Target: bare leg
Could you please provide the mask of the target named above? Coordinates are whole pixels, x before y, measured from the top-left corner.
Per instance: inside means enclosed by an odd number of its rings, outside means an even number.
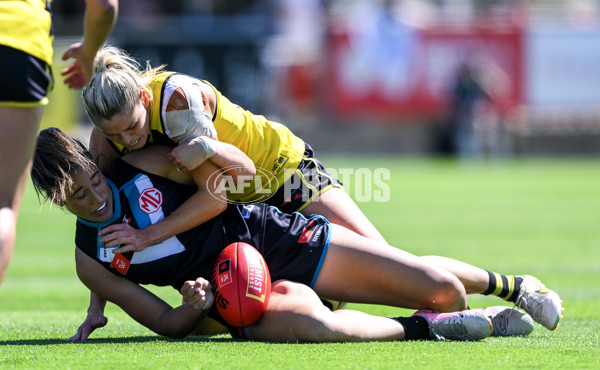
[[[1,283],[5,274],[13,254],[16,232],[16,216],[11,207],[0,208],[0,283]]]
[[[334,342],[404,340],[404,328],[400,323],[392,319],[370,315],[359,311],[349,310],[343,310],[331,311],[323,305],[314,291],[305,285],[283,280],[273,283],[268,308],[264,315],[258,323],[245,329],[250,339],[286,342]]]
[[[302,212],[304,215],[317,214],[322,215],[334,224],[343,226],[363,236],[376,241],[385,241],[383,237],[362,212],[346,192],[342,189],[336,188],[332,188],[324,193],[317,199],[308,205]],[[422,258],[430,265],[447,270],[459,278],[466,290],[467,294],[476,294],[484,292],[487,289],[489,281],[489,275],[485,270],[450,258],[435,256],[423,256]]]
[[[313,289],[319,296],[349,302],[375,303],[408,308],[427,308],[442,312],[460,311],[466,308],[466,292],[459,279],[448,271],[426,263],[421,258],[381,242],[375,242],[337,225],[331,225],[332,233],[328,251]]]
[[[17,108],[0,106],[0,201],[0,284],[3,279],[13,254],[16,235],[16,228],[18,212],[29,174],[29,164],[33,155],[36,135],[38,129],[42,111],[42,107],[28,108]]]
[[[478,294],[483,292],[488,288],[489,276],[485,270],[463,262],[446,257],[434,256],[422,256],[421,258],[425,260],[427,264],[437,266],[450,272],[456,276],[463,284],[466,290],[467,294]]]
[[[337,188],[332,188],[320,195],[320,197],[312,201],[301,213],[305,215],[316,214],[324,216],[332,223],[343,226],[363,236],[373,240],[385,242],[384,238],[364,214],[352,199],[343,189]]]

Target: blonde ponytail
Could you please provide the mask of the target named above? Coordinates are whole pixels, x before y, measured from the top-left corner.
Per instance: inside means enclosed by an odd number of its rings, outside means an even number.
[[[117,114],[130,114],[139,102],[140,96],[140,90],[145,90],[152,101],[152,91],[149,86],[155,76],[163,70],[164,65],[153,69],[148,61],[143,71],[139,62],[122,50],[113,46],[104,46],[97,54],[94,60],[94,73],[89,82],[82,90],[82,97],[86,112],[91,121],[96,125],[103,120],[109,120]]]

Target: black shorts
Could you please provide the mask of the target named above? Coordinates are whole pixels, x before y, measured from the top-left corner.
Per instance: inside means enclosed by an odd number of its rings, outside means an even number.
[[[0,105],[21,106],[34,106],[47,104],[47,95],[52,89],[54,83],[51,68],[47,63],[24,52],[4,45],[0,45]]]
[[[322,164],[315,156],[313,149],[306,143],[302,161],[291,177],[270,197],[266,201],[267,204],[275,206],[285,213],[298,212],[302,211],[316,197],[333,187],[342,188],[342,183],[331,175]]]
[[[291,214],[283,213],[274,207],[263,204],[253,204],[242,207],[242,215],[250,232],[250,240],[240,240],[255,246],[263,256],[267,264],[272,282],[283,279],[298,282],[312,287],[316,281],[328,248],[331,234],[329,222],[323,216],[315,215],[308,218],[297,212]],[[220,316],[213,306],[210,316],[228,327],[233,337],[243,337],[243,331],[226,323]]]

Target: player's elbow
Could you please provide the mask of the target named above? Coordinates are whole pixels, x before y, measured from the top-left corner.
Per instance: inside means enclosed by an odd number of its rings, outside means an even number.
[[[105,14],[110,15],[115,15],[118,11],[118,0],[98,0],[96,1],[98,8],[98,10]]]
[[[110,20],[111,23],[117,17],[118,11],[118,0],[93,0],[87,2],[88,6],[92,12],[98,15],[102,15],[102,19]]]
[[[215,215],[216,213],[215,217],[218,215],[222,213],[226,210],[227,206],[227,202],[223,200],[224,201],[219,202],[217,206],[216,205]]]
[[[256,169],[254,162],[248,158],[244,167],[244,174],[248,176],[255,176],[257,172]]]
[[[189,323],[181,322],[174,322],[170,319],[165,318],[158,321],[156,326],[149,328],[159,335],[173,339],[180,339],[184,338],[190,334],[195,326]]]
[[[189,330],[181,330],[169,329],[171,330],[167,330],[159,332],[157,330],[157,334],[173,339],[182,339],[186,337],[189,333]]]
[[[220,197],[222,196],[216,196],[211,199],[209,208],[207,208],[205,212],[202,213],[202,217],[207,220],[216,217],[225,211],[227,207],[227,200],[226,196]]]

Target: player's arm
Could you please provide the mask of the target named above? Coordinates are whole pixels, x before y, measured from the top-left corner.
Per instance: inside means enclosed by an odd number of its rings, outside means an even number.
[[[238,148],[230,144],[206,137],[202,136],[185,143],[181,143],[168,154],[168,158],[171,164],[174,168],[178,168],[181,172],[186,173],[196,168],[206,161],[210,161],[214,165],[223,170],[224,174],[231,177],[235,181],[243,181],[253,177],[256,173],[256,169],[254,164],[250,158],[242,151]]]
[[[86,8],[84,16],[84,32],[83,41],[71,45],[63,55],[62,60],[73,58],[77,59],[71,65],[61,71],[61,75],[66,76],[65,83],[70,88],[80,89],[88,82],[92,75],[93,61],[97,52],[109,35],[116,21],[118,14],[118,0],[86,0]]]
[[[109,320],[104,315],[104,309],[106,304],[106,300],[100,298],[92,291],[90,294],[90,301],[86,318],[82,324],[79,327],[75,335],[67,339],[70,341],[83,341],[87,340],[89,336],[95,330],[105,326]]]
[[[156,223],[142,229],[136,229],[125,223],[110,225],[100,231],[101,241],[107,248],[120,245],[113,253],[123,253],[129,251],[139,251],[150,245],[158,243],[178,234],[189,230],[215,217],[226,209],[227,205],[225,188],[221,186],[222,171],[209,161],[187,174],[182,173],[170,165],[165,156],[170,149],[163,146],[154,145],[131,153],[122,158],[133,166],[145,171],[164,177],[183,184],[196,184],[198,190],[172,213]]]
[[[141,324],[158,334],[174,338],[181,338],[186,336],[198,325],[208,312],[212,304],[212,292],[208,288],[203,292],[207,298],[203,304],[196,304],[197,309],[186,303],[174,308],[152,293],[139,285],[124,278],[113,274],[76,247],[76,266],[78,277],[89,289],[100,297],[117,305],[125,311],[128,315]]]
[[[192,170],[208,159],[236,181],[238,176],[254,176],[256,172],[254,164],[246,154],[238,148],[230,144],[218,141],[212,120],[216,107],[216,95],[213,89],[205,84],[188,83],[183,85],[175,90],[170,98],[166,108],[166,118],[165,123],[172,135],[172,139],[180,144],[169,153],[168,158],[172,165],[185,172]]]
[[[89,150],[91,154],[93,159],[101,170],[105,169],[113,162],[121,156],[110,144],[108,140],[96,126],[92,130],[89,142]]]

